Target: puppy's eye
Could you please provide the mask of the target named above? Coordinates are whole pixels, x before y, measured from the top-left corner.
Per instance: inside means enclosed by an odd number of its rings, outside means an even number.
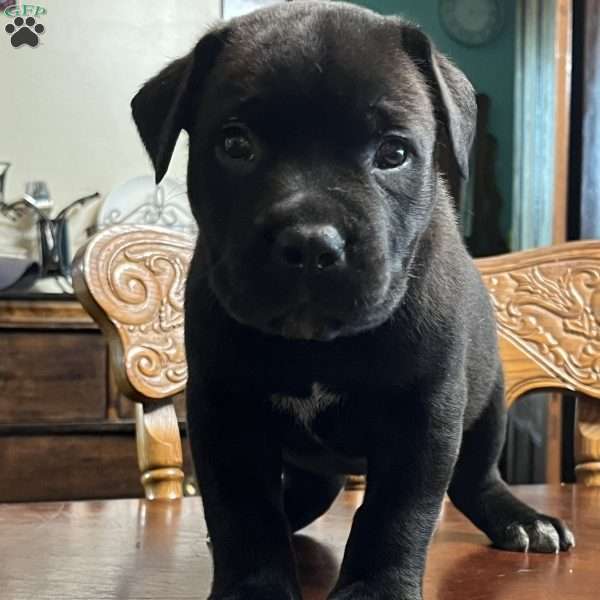
[[[245,126],[238,124],[231,124],[224,127],[222,131],[222,136],[220,146],[223,153],[230,159],[238,161],[252,161],[255,155],[254,151],[254,147],[249,130]]]
[[[405,143],[401,138],[395,137],[390,137],[383,140],[376,153],[374,161],[376,168],[381,169],[392,169],[401,166],[407,159],[409,153]]]

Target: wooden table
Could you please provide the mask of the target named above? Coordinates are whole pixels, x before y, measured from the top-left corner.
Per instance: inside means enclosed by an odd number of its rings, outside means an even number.
[[[110,600],[174,600],[206,598],[211,578],[211,564],[199,498],[187,498],[176,502],[151,502],[135,499],[120,500],[0,505],[0,599],[5,600]],[[553,600],[582,600],[600,598],[600,488],[530,486],[517,488],[518,495],[538,508],[565,518],[572,527],[577,539],[577,548],[568,554],[552,555],[529,555],[498,551],[489,547],[487,539],[447,502],[444,507],[442,520],[430,552],[425,585],[425,600]],[[324,599],[335,579],[353,512],[361,499],[361,492],[346,492],[325,517],[304,530],[295,540],[305,600]]]

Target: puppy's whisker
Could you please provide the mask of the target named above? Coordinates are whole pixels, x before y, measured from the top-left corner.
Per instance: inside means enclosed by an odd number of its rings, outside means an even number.
[[[340,193],[345,194],[349,193],[349,190],[343,188],[338,186],[333,186],[331,187],[327,187],[326,190],[330,192],[336,192]]]

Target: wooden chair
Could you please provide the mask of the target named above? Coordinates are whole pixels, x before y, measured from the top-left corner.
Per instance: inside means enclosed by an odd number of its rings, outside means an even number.
[[[181,497],[183,479],[181,438],[172,398],[186,387],[187,371],[184,349],[183,312],[185,276],[194,250],[194,239],[189,236],[151,227],[117,226],[98,233],[78,254],[74,263],[73,281],[77,296],[105,333],[109,343],[113,369],[120,390],[136,403],[136,437],[141,480],[147,499]],[[576,473],[578,482],[600,487],[600,403],[594,400],[600,397],[600,242],[574,242],[547,248],[508,254],[476,261],[490,292],[497,315],[500,349],[505,371],[507,404],[512,404],[518,397],[531,390],[568,390],[581,394],[577,406],[575,441]]]

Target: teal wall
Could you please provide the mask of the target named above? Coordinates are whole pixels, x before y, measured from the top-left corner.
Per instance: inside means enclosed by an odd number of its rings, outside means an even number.
[[[497,38],[483,46],[470,48],[457,43],[446,34],[441,25],[438,14],[439,0],[352,0],[356,4],[360,4],[384,14],[399,14],[421,25],[424,31],[430,35],[440,50],[451,58],[463,70],[479,93],[484,93],[491,98],[491,110],[488,128],[498,142],[498,151],[496,165],[496,176],[498,187],[503,199],[503,219],[502,228],[504,232],[509,232],[512,200],[513,144],[513,108],[515,52],[515,32],[516,0],[503,0],[505,13],[504,28]]]

